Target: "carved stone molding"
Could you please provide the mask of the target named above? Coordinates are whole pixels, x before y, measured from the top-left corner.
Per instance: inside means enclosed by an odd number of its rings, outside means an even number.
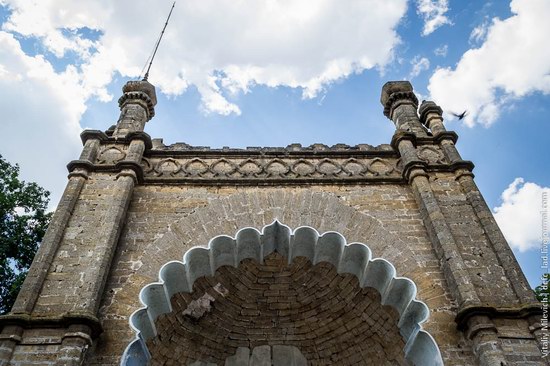
[[[409,166],[405,166],[398,153],[391,145],[370,146],[365,144],[353,146],[342,144],[331,146],[316,144],[309,146],[294,144],[284,147],[249,147],[245,149],[224,147],[220,149],[190,145],[182,143],[165,146],[160,139],[150,140],[147,134],[132,134],[132,139],[144,139],[146,143],[145,155],[140,164],[127,161],[128,149],[131,139],[116,139],[95,131],[87,131],[85,137],[99,139],[101,144],[96,161],[74,161],[69,164],[69,172],[82,165],[89,172],[118,172],[125,167],[135,171],[138,183],[160,183],[174,184],[178,183],[209,184],[241,184],[245,185],[284,184],[337,184],[378,183],[406,183]],[[418,156],[418,164],[429,171],[447,171],[452,172],[460,168],[471,170],[472,166],[449,161],[442,149],[431,137],[418,140],[411,134],[400,134],[404,138],[413,137]]]
[[[20,326],[26,329],[52,327],[67,327],[77,324],[89,326],[92,338],[98,337],[103,331],[101,323],[96,316],[88,312],[73,312],[71,313],[66,313],[60,316],[41,316],[39,317],[27,314],[8,314],[0,316],[0,330],[2,326],[13,325]]]
[[[419,147],[418,148],[418,155],[421,160],[429,164],[437,165],[440,164],[447,164],[449,163],[440,147],[436,145],[424,145]]]
[[[251,181],[274,180],[330,180],[379,180],[398,181],[403,179],[398,164],[398,159],[394,157],[373,158],[359,157],[342,158],[336,157],[272,157],[261,156],[251,157],[215,157],[203,156],[201,157],[155,157],[143,158],[141,165],[143,169],[145,181],[214,180],[240,180]]]
[[[115,164],[123,160],[126,156],[126,152],[123,150],[126,150],[126,145],[119,146],[105,146],[101,151],[97,159],[97,164]]]

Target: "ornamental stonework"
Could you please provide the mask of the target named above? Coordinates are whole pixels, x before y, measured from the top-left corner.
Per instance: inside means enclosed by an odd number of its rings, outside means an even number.
[[[261,180],[314,180],[318,181],[329,180],[401,180],[401,174],[398,158],[375,158],[359,157],[355,158],[309,157],[268,156],[236,157],[206,157],[172,158],[165,158],[159,157],[143,158],[141,165],[143,169],[145,181],[176,180],[246,180],[250,181]]]

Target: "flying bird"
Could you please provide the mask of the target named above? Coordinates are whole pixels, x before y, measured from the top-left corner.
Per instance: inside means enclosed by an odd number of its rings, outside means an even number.
[[[460,114],[455,113],[451,112],[452,115],[456,117],[460,120],[462,120],[468,113],[468,111],[466,110]]]

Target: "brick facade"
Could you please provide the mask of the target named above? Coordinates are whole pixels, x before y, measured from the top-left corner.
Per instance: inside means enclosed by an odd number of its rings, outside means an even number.
[[[153,117],[156,100],[153,87],[146,82],[129,82],[120,101],[122,113],[115,130],[83,132],[84,149],[79,159],[70,163],[68,185],[12,312],[0,318],[0,365],[117,365],[135,333],[128,324],[130,315],[140,307],[139,290],[158,279],[160,269],[166,262],[178,260],[193,246],[205,246],[217,235],[233,235],[245,226],[260,229],[276,219],[293,229],[306,225],[320,232],[336,231],[350,242],[366,243],[374,255],[393,264],[398,276],[407,277],[417,285],[416,298],[426,304],[431,314],[422,327],[436,340],[445,365],[546,365],[538,349],[540,307],[472,178],[473,163],[462,160],[454,145],[457,135],[444,129],[439,106],[425,101],[417,112],[417,101],[408,82],[388,82],[381,93],[385,115],[395,122],[396,132],[390,145],[290,146],[286,148],[212,149],[179,144],[166,146],[142,132],[146,121]],[[171,298],[172,311],[156,319],[157,336],[147,343],[154,364],[190,364],[197,361],[219,364],[243,351],[291,345],[313,365],[404,364],[405,341],[397,329],[400,317],[394,308],[382,304],[380,292],[372,288],[361,288],[355,276],[336,273],[335,267],[325,262],[315,264],[301,256],[288,264],[284,257],[274,252],[261,263],[247,258],[236,267],[221,266],[213,276],[199,277],[190,293],[179,292]],[[213,297],[212,309],[196,319],[183,313],[204,296]],[[215,290],[220,283],[227,295]]]

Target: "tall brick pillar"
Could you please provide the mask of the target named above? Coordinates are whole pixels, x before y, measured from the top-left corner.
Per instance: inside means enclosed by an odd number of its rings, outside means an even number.
[[[97,317],[97,312],[134,186],[138,181],[141,170],[139,165],[146,147],[150,145],[150,137],[143,132],[144,124],[153,117],[156,99],[154,86],[146,81],[130,81],[123,87],[123,95],[119,100],[121,114],[115,129],[111,135],[98,131],[86,131],[81,135],[84,145],[80,159],[69,163],[69,180],[65,191],[11,313],[0,318],[0,365],[21,365],[47,360],[51,363],[66,365],[81,365],[88,348],[101,331],[101,325]],[[105,169],[97,169],[97,163],[102,163]]]
[[[387,82],[382,89],[381,103],[384,107],[384,114],[395,123],[396,129],[391,145],[399,152],[403,166],[403,177],[409,184],[414,194],[435,252],[457,306],[456,311],[457,327],[462,330],[471,343],[479,365],[504,366],[514,359],[514,347],[524,347],[520,364],[525,361],[532,365],[547,364],[540,358],[534,337],[528,332],[529,324],[532,333],[536,327],[536,314],[540,311],[526,280],[473,180],[473,163],[462,160],[455,146],[457,135],[444,129],[441,109],[432,102],[424,102],[420,108],[420,117],[417,113],[418,102],[409,81]],[[507,329],[521,318],[526,333],[513,335]],[[529,344],[531,355],[525,352],[525,344]]]
[[[453,290],[456,299],[460,306],[466,306],[480,303],[474,287],[465,271],[465,265],[460,255],[455,241],[452,235],[429,182],[429,176],[425,169],[426,163],[418,157],[417,144],[418,134],[410,132],[410,125],[421,125],[416,112],[418,101],[409,82],[390,82],[385,84],[382,93],[381,101],[385,108],[383,113],[394,121],[397,129],[392,140],[392,145],[401,155],[405,177],[413,189],[418,203],[422,211],[424,221],[429,231],[433,245],[445,270],[446,279]],[[409,120],[406,124],[402,124],[400,116],[407,115]]]

